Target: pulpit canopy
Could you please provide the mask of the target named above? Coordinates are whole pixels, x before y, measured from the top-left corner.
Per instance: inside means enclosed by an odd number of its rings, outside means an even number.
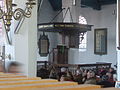
[[[58,22],[56,23],[44,23],[38,24],[38,31],[51,32],[64,32],[68,33],[66,32],[70,33],[70,32],[74,33],[75,32],[80,33],[84,32],[91,31],[91,27],[94,25],[87,25],[76,23],[69,22],[71,23],[63,22]]]

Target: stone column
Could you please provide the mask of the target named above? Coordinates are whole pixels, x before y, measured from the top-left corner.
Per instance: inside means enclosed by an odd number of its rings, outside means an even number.
[[[120,1],[118,0],[117,8],[118,6],[117,10],[118,8],[117,12],[118,10],[117,19],[118,17],[117,22],[117,36],[116,34],[117,38],[117,44],[119,45],[117,45],[119,48],[117,51],[117,77],[118,81],[120,81],[120,16],[119,18],[120,14]]]
[[[18,34],[15,34],[15,57],[16,61],[20,62],[24,65],[22,70],[23,70],[25,75],[32,77],[36,76],[36,71],[37,73],[36,69],[37,63],[36,65],[37,55],[37,4],[36,4],[33,9],[32,12],[32,16],[29,18],[25,18],[24,22],[23,22],[22,26],[21,26]],[[24,4],[25,6],[25,3],[23,3],[27,0],[23,1],[25,0],[18,0],[16,1],[21,2],[20,5],[22,2],[22,6]]]

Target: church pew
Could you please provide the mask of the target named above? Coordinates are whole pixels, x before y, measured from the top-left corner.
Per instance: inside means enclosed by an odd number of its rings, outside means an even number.
[[[77,85],[77,83],[73,82],[53,82],[55,83],[51,82],[53,83],[46,83],[32,84],[24,84],[20,85],[22,84],[16,85],[10,85],[0,86],[0,90],[16,90],[29,89],[34,88],[32,89],[39,88],[39,89],[40,90],[40,88],[51,87],[61,87],[66,86]]]
[[[97,89],[102,87],[98,85],[88,85],[82,84],[84,85],[72,85],[68,86],[56,87],[48,87],[40,88],[36,88],[24,89],[20,89],[23,90],[93,90],[93,89],[97,90]],[[13,90],[14,90],[14,89],[13,88]]]
[[[101,86],[99,85],[92,85],[88,84],[85,84],[81,85],[76,85],[70,86],[58,87],[44,88],[38,89],[34,89],[35,90],[91,90],[101,88]],[[33,90],[33,89],[29,89],[29,90]],[[24,88],[23,90],[25,90]],[[27,89],[26,88],[26,90],[27,90]]]
[[[54,82],[58,82],[58,80],[50,79],[44,79],[40,80],[29,80],[15,81],[8,81],[0,82],[0,86],[5,85],[18,85],[22,84],[20,85],[25,84],[33,84],[37,83],[35,84],[40,83],[45,83],[52,82],[50,83]]]
[[[5,78],[18,77],[18,78],[21,77],[26,77],[28,76],[18,74],[6,73],[0,73],[0,78]]]
[[[111,87],[109,88],[105,88],[93,89],[94,90],[120,90],[120,88],[117,88]]]
[[[0,78],[0,82],[3,81],[16,81],[29,80],[41,80],[41,78],[39,77],[34,77],[28,78],[30,77],[24,78],[19,78],[21,77],[17,78]]]
[[[27,76],[0,76],[0,78],[22,78]]]

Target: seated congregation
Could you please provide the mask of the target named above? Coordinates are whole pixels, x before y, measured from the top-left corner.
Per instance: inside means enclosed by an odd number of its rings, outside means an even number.
[[[47,68],[42,68],[40,69],[41,73],[39,71],[39,74],[43,74],[39,77],[32,77],[22,76],[20,70],[21,64],[17,62],[12,62],[10,63],[9,64],[7,70],[5,73],[0,73],[0,81],[3,81],[0,84],[0,90],[10,90],[10,89],[14,90],[18,89],[19,90],[39,90],[74,90],[72,89],[77,90],[79,89],[84,90],[102,90],[104,89],[100,87],[114,87],[115,82],[116,81],[115,74],[116,76],[116,71],[112,68],[99,68],[99,70],[95,69],[97,68],[90,69],[86,69],[78,67],[76,68],[74,72],[70,70],[72,69],[70,68],[65,67],[57,68],[55,66],[51,66]],[[1,64],[1,71],[2,69],[3,71],[2,67],[3,68]],[[7,81],[7,85],[6,83]],[[116,88],[112,88],[114,89]]]
[[[62,67],[59,69],[58,69],[53,66],[50,68],[48,69],[50,70],[43,68],[42,67],[39,71],[38,76],[40,76],[42,78],[46,78],[57,79],[57,80],[62,82],[63,81],[70,81],[77,82],[79,84],[88,84],[101,85],[103,87],[113,87],[115,86],[116,78],[116,70],[115,72],[114,68],[106,68],[102,67],[98,69],[98,70],[94,68],[92,69],[86,69],[82,68],[82,69],[79,67],[76,68],[75,73],[73,73],[73,72],[69,70],[69,68]],[[40,74],[41,73],[43,74]]]

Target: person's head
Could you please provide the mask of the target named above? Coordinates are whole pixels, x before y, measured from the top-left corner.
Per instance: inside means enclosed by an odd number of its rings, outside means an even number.
[[[72,73],[73,72],[67,71],[67,77],[72,77],[73,76]]]
[[[20,73],[21,72],[21,68],[22,64],[17,62],[11,62],[8,67],[8,73]]]
[[[60,77],[60,81],[66,81],[66,77],[68,76],[63,75]]]
[[[85,69],[82,74],[83,77],[86,77],[88,72],[88,71],[89,70]]]
[[[91,78],[95,77],[95,73],[92,71],[88,71],[87,76],[88,79]]]
[[[101,80],[104,81],[108,81],[109,77],[108,75],[103,75]]]
[[[114,71],[114,68],[109,68],[109,71],[110,73]]]
[[[76,75],[82,75],[82,71],[80,70],[76,70]]]
[[[67,69],[63,67],[61,68],[61,72],[67,72]]]
[[[106,74],[110,79],[112,77],[112,73],[108,72]]]

